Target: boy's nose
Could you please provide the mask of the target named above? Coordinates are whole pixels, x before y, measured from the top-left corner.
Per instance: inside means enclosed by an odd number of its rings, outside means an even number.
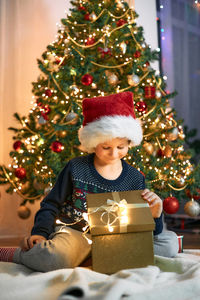
[[[118,157],[118,153],[117,149],[111,149],[110,154],[111,157],[113,158],[117,158]]]

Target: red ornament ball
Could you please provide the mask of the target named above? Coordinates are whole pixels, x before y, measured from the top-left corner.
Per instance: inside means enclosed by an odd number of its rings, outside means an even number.
[[[134,56],[135,58],[139,58],[141,56],[141,52],[139,51],[135,51]]]
[[[46,89],[48,90],[45,90],[45,95],[49,97],[53,96],[52,95],[52,93],[50,89]]]
[[[60,64],[61,60],[61,58],[60,57],[56,57],[55,59],[55,63],[58,64]]]
[[[26,176],[26,172],[25,168],[21,167],[20,167],[16,169],[15,172],[15,176],[20,179],[24,179]]]
[[[146,112],[147,110],[147,106],[146,102],[142,101],[140,101],[136,103],[136,110],[140,112]]]
[[[87,9],[83,6],[79,6],[78,9],[80,11],[85,11]]]
[[[84,15],[84,19],[87,21],[91,20],[90,19],[90,15],[91,14],[87,13]]]
[[[42,106],[42,104],[38,98],[36,101],[37,106],[40,106],[38,107]]]
[[[118,27],[123,25],[127,23],[127,21],[123,19],[121,19],[116,22],[117,26]]]
[[[41,108],[44,114],[49,114],[51,111],[51,109],[47,103],[45,106],[44,104]]]
[[[160,148],[157,152],[157,156],[159,157],[163,157],[164,155],[164,151],[161,149]]]
[[[185,192],[187,196],[191,199],[193,198],[195,200],[199,200],[200,198],[200,189],[196,189],[197,193],[195,194],[191,194],[190,190],[188,188]]]
[[[165,198],[163,202],[163,208],[165,212],[169,214],[173,214],[177,212],[179,208],[179,202],[176,197],[170,197],[172,196]]]
[[[88,38],[85,44],[85,45],[89,46],[87,45],[93,45],[95,42],[95,38],[91,37],[93,38]]]
[[[86,74],[82,76],[81,81],[82,84],[88,86],[92,84],[93,80],[93,76],[89,74]]]
[[[62,143],[58,141],[54,141],[51,145],[51,147],[52,151],[58,153],[62,151],[63,149],[63,144]]]
[[[19,151],[21,148],[22,142],[20,141],[16,141],[13,145],[14,150]]]

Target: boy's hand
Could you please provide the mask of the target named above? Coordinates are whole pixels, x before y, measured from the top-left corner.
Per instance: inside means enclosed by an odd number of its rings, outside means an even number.
[[[23,251],[27,251],[31,249],[35,244],[40,243],[44,240],[46,240],[46,238],[42,236],[38,235],[33,235],[29,237],[26,237],[22,240],[21,245],[20,245]]]
[[[162,201],[158,195],[153,192],[152,192],[148,189],[146,189],[142,192],[141,196],[142,196],[144,200],[146,200],[149,204],[153,218],[159,218],[161,214],[163,209],[163,205]]]

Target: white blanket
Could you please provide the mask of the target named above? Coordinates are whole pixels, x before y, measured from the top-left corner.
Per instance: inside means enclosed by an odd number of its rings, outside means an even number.
[[[112,275],[101,274],[85,268],[63,269],[45,273],[35,272],[23,266],[12,263],[0,262],[0,300],[53,300],[57,299],[61,300],[84,299],[107,300],[129,299],[136,300],[195,300],[200,299],[200,250],[185,250],[184,253],[180,253],[174,258],[155,257],[155,266],[149,266],[145,268],[131,269],[123,270]]]

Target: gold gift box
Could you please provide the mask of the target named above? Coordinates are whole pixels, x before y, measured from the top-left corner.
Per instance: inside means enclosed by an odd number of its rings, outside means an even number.
[[[88,194],[87,198],[88,214],[90,227],[90,231],[92,238],[92,267],[94,271],[107,274],[111,274],[124,269],[145,267],[154,264],[153,241],[153,231],[155,228],[155,223],[148,204],[141,196],[142,190],[138,190],[136,191],[129,191],[94,194]]]

